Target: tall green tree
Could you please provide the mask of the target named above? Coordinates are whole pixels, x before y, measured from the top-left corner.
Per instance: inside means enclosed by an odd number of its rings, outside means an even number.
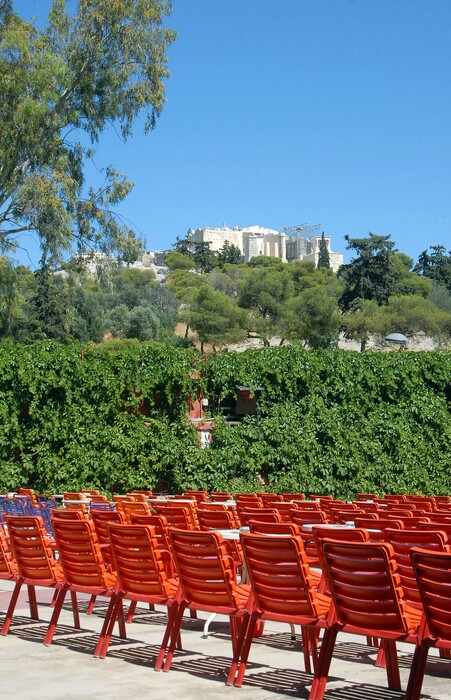
[[[219,265],[232,264],[237,264],[241,262],[242,254],[238,246],[235,245],[226,240],[224,244],[217,254],[217,260]]]
[[[419,255],[418,262],[415,267],[415,271],[424,276],[436,281],[439,284],[444,285],[451,293],[451,250],[447,256],[445,247],[441,245],[435,245],[424,251]]]
[[[182,239],[178,235],[176,238],[176,242],[173,246],[176,252],[186,256],[192,257],[192,245],[190,241],[190,231],[188,231],[186,237]]]
[[[55,277],[50,271],[47,265],[43,264],[35,273],[36,286],[30,301],[30,307],[28,320],[29,326],[29,335],[28,340],[47,338],[62,341],[67,340],[69,335],[68,324],[68,315],[71,309],[69,297],[63,281],[60,277]]]
[[[215,252],[211,250],[211,246],[209,242],[198,242],[194,244],[193,258],[196,268],[202,273],[209,273],[216,265],[217,260]]]
[[[239,342],[245,339],[247,335],[246,327],[247,315],[245,310],[241,308],[224,292],[215,289],[204,283],[194,294],[190,304],[181,311],[182,317],[190,328],[196,332],[203,352],[205,343],[211,343],[213,346]]]
[[[44,249],[51,255],[58,255],[75,244],[82,249],[92,247],[129,251],[136,246],[136,237],[113,211],[129,193],[132,184],[110,165],[104,170],[103,184],[89,187],[86,181],[86,163],[93,158],[93,148],[107,127],[114,125],[124,140],[131,136],[136,118],[143,113],[145,131],[154,127],[164,103],[164,80],[169,75],[166,64],[166,51],[175,34],[162,26],[170,11],[170,2],[162,0],[78,0],[74,15],[68,12],[66,0],[53,0],[46,28],[39,29],[22,19],[13,11],[11,2],[1,2],[0,10],[0,244],[4,249],[13,246],[17,235],[25,231],[36,231]]]
[[[341,321],[341,315],[338,308],[337,299],[329,294],[326,286],[317,286],[305,290],[299,296],[291,298],[284,307],[282,320],[280,325],[284,330],[284,334],[288,339],[304,341],[311,349],[321,348],[326,349],[337,345],[339,328]]]
[[[317,267],[321,270],[321,268],[328,269],[330,268],[330,259],[329,250],[325,239],[324,232],[322,232],[320,241],[319,246],[319,251]]]
[[[284,305],[294,292],[294,284],[289,269],[283,264],[276,265],[249,267],[245,276],[240,282],[240,290],[238,302],[241,307],[249,309],[251,313],[252,330],[256,332],[262,337],[264,344],[269,344],[269,337],[279,334],[278,323],[282,316]]]
[[[380,304],[386,303],[395,286],[396,280],[396,275],[390,260],[394,253],[394,242],[389,240],[390,235],[378,235],[370,233],[368,238],[352,238],[345,236],[347,243],[346,249],[356,251],[357,255],[350,263],[341,267],[339,273],[345,284],[345,290],[341,299],[344,309],[349,309],[354,302],[361,300],[373,300]]]
[[[11,337],[14,319],[18,316],[20,304],[20,300],[18,288],[18,278],[16,270],[9,259],[5,256],[0,256],[0,337]]]

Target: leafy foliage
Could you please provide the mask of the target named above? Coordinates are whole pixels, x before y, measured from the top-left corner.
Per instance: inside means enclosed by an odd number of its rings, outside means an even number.
[[[63,345],[45,340],[31,345],[0,344],[0,460],[2,488],[12,489],[24,483],[46,492],[97,486],[106,491],[121,491],[136,487],[165,488],[178,491],[190,487],[249,490],[259,488],[259,478],[267,479],[271,488],[278,490],[327,491],[337,496],[352,496],[356,491],[450,493],[451,423],[451,353],[353,353],[334,350],[311,352],[295,347],[269,348],[241,353],[218,353],[207,360],[193,350],[133,341],[106,343],[96,349],[73,343]],[[186,418],[187,399],[203,388],[207,397],[233,398],[238,384],[263,387],[258,415],[248,416],[236,426],[217,415],[210,449],[200,449],[195,431]]]
[[[129,194],[132,184],[110,165],[104,171],[102,184],[85,186],[85,165],[93,156],[92,148],[108,126],[114,123],[125,140],[131,136],[133,125],[138,115],[144,113],[145,130],[153,128],[164,104],[164,79],[168,77],[165,53],[175,34],[161,25],[170,11],[170,3],[162,0],[79,0],[74,16],[69,14],[64,0],[53,0],[46,28],[41,30],[24,21],[12,10],[11,3],[2,3],[0,10],[0,114],[2,127],[0,133],[0,243],[3,248],[14,247],[15,236],[22,231],[37,231],[44,255],[59,255],[76,241],[80,247],[112,248],[121,251],[126,262],[132,261],[141,245],[134,233],[113,214],[113,209]]]

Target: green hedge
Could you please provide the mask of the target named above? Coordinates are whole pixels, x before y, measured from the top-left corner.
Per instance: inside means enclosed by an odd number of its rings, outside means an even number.
[[[105,344],[96,348],[45,342],[28,345],[0,344],[0,487],[11,489],[26,484],[42,492],[98,486],[105,491],[121,491],[136,487],[165,488],[177,491],[190,487],[241,490],[261,489],[261,476],[276,490],[326,491],[337,496],[351,496],[357,491],[451,493],[449,470],[451,459],[451,353],[444,353],[309,351],[295,347],[268,348],[241,353],[223,352],[206,359],[193,350],[148,343]],[[187,398],[202,388],[207,396],[226,399],[234,395],[238,384],[263,387],[259,412],[233,427],[218,417],[211,448],[199,449],[194,430],[186,419]]]

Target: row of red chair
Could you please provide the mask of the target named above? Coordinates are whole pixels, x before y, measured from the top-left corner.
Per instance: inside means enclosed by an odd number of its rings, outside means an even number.
[[[30,553],[27,549],[27,543],[30,537],[33,541],[33,552],[35,553],[38,536],[38,530],[36,522],[27,523],[27,519],[11,518],[7,520],[11,533],[13,551],[19,571],[23,568],[22,580],[17,583],[8,612],[2,632],[6,633],[10,623],[12,614],[19,590],[18,585],[25,583],[32,587],[35,585],[50,585],[61,590],[58,596],[57,602],[50,626],[46,636],[46,642],[50,644],[59,613],[67,591],[70,590],[72,594],[77,591],[88,592],[92,594],[110,595],[112,600],[102,633],[96,648],[96,654],[101,655],[106,654],[109,638],[112,632],[112,626],[117,616],[121,619],[123,615],[122,608],[117,598],[113,598],[114,589],[112,583],[113,574],[109,574],[110,581],[106,575],[108,572],[103,570],[99,562],[99,552],[93,554],[93,543],[89,544],[91,549],[83,549],[83,543],[86,542],[86,533],[89,532],[89,523],[81,519],[71,523],[65,522],[63,519],[59,524],[55,521],[56,536],[65,577],[63,578],[57,566],[51,560],[51,553],[48,549],[46,542],[43,539],[43,546],[46,551],[45,556],[40,555],[41,559],[39,563],[40,568],[38,573],[32,576],[30,572],[33,572],[33,561],[30,560]],[[179,554],[175,556],[180,576],[180,569],[181,565],[179,560],[183,560],[183,553],[187,557],[186,561],[192,564],[186,563],[186,572],[197,572],[195,578],[205,594],[205,582],[200,574],[202,570],[201,564],[196,560],[196,553],[193,549],[193,545],[196,541],[199,548],[200,546],[199,542],[207,542],[209,548],[207,557],[210,561],[213,556],[211,546],[217,554],[219,544],[221,544],[223,555],[226,551],[224,545],[220,540],[216,533],[201,533],[185,531],[178,531],[178,535],[182,544]],[[266,573],[270,577],[272,582],[271,587],[266,589],[266,596],[271,590],[271,604],[278,608],[282,618],[268,617],[265,619],[279,619],[293,622],[293,614],[285,608],[281,607],[282,603],[273,600],[274,596],[277,598],[277,587],[280,582],[279,579],[285,575],[282,570],[278,570],[273,567],[277,565],[277,553],[284,543],[283,539],[276,538],[271,538],[273,545],[273,557],[266,560]],[[244,673],[246,654],[248,654],[252,638],[251,632],[243,632],[244,627],[242,625],[241,630],[241,635],[237,634],[237,628],[233,637],[235,641],[235,662],[237,669],[240,662],[240,670],[238,675],[237,684]],[[137,551],[136,540],[137,534],[149,531],[144,525],[144,530],[139,531],[139,526],[135,526],[135,528],[126,532],[129,539],[128,546],[123,544],[123,557],[125,562],[129,562],[128,566],[130,567],[130,557],[133,551]],[[166,644],[168,643],[171,632],[171,625],[175,625],[175,630],[172,630],[174,636],[169,649],[165,664],[166,669],[170,666],[170,660],[175,647],[174,639],[176,640],[178,636],[177,626],[181,620],[181,613],[179,607],[178,614],[171,610],[174,616],[173,619],[170,615],[170,623],[168,626]],[[190,596],[185,594],[185,598],[180,603],[183,609],[187,607],[196,608],[211,610],[214,608],[213,600],[219,601],[213,597],[210,603],[205,598],[198,590],[199,595],[198,599],[190,602]],[[308,653],[310,650],[315,657],[315,637],[312,633],[312,624],[311,620],[306,622],[305,615],[300,624],[302,624],[304,629],[304,648]],[[395,668],[396,662],[393,655],[394,653],[392,645],[384,642],[384,650],[388,662],[389,683],[398,683]],[[237,616],[241,619],[246,614],[243,610],[241,603],[237,604],[236,590],[235,597],[231,596],[236,604],[231,613],[233,621]],[[389,550],[391,557],[391,572],[393,575],[396,559],[395,555],[396,551],[395,548],[397,531],[393,530],[392,537],[393,552]],[[312,583],[311,572],[308,571],[305,551],[303,554],[304,574],[310,576],[310,585],[314,590],[318,590],[316,585]],[[354,576],[355,580],[352,585],[355,586],[358,579],[355,576],[355,571],[361,571],[352,564],[347,568],[347,576]],[[226,596],[228,603],[224,602],[222,598],[222,604],[219,611],[224,612],[226,608],[232,611],[230,599],[230,589]],[[141,583],[133,594],[135,598],[141,600],[139,596],[145,594],[142,578]],[[365,618],[367,634],[371,632],[374,636],[376,632],[367,621],[367,610],[361,617]],[[372,564],[367,570],[368,583],[372,583],[374,576],[374,567]],[[409,640],[409,635],[406,636],[400,633],[399,628],[396,628],[396,637],[388,637],[389,640],[404,638],[403,639]],[[262,534],[259,541],[259,547],[265,549],[268,540]],[[125,535],[127,528],[115,526],[110,527],[110,541],[111,539],[111,531],[114,532],[116,528]],[[334,583],[329,574],[328,579],[329,589],[333,596],[333,590]],[[244,549],[249,571],[252,572],[252,562]],[[297,548],[303,552],[302,545],[300,538],[293,536],[297,543]],[[300,578],[297,583],[298,588],[302,584],[304,592],[307,584]],[[163,661],[166,651],[162,649],[159,659],[160,667]],[[326,573],[328,570],[327,557],[324,550],[324,566]],[[177,531],[172,531],[171,536],[173,547],[174,545],[174,537],[177,541]],[[410,620],[416,620],[415,615],[411,610],[407,610]],[[314,627],[321,622],[320,626],[324,626],[324,618],[321,616],[321,620],[316,620]],[[360,572],[360,581],[359,586],[365,588],[364,583],[364,578]],[[120,567],[115,558],[113,570],[118,571]],[[285,603],[289,602],[285,590],[281,600],[285,600]],[[223,576],[226,567],[223,561],[220,567]],[[444,546],[445,539],[441,538],[441,542],[437,542],[437,546]],[[374,597],[374,590],[367,586],[370,595]],[[380,629],[377,629],[377,636],[384,639]],[[347,622],[343,629],[348,625],[345,631],[353,631]],[[284,552],[282,558],[282,563],[286,561],[287,554]],[[171,598],[170,606],[174,606],[178,604]],[[195,586],[192,581],[188,587],[190,591]],[[425,544],[423,541],[418,542],[418,534],[416,539],[413,543]],[[31,613],[36,617],[35,602],[34,607]],[[321,607],[320,601],[324,600],[319,597],[316,602]],[[324,661],[321,672],[324,676],[324,665],[327,661]],[[232,676],[229,675],[229,683],[233,675],[233,664],[231,671]],[[216,543],[214,548],[212,544],[211,535]],[[89,572],[86,564],[89,561],[91,565]],[[315,692],[318,693],[319,681],[317,682]],[[351,531],[347,530],[345,534],[349,538]],[[405,601],[407,598],[403,592],[401,598]],[[114,559],[115,557],[115,550],[113,544],[112,549]],[[309,600],[317,594],[312,592],[310,596]],[[247,536],[243,535],[243,543],[246,542]],[[408,534],[409,533],[403,533],[403,541]],[[253,620],[258,619],[258,615],[254,614]],[[336,535],[336,530],[328,534]],[[161,570],[165,569],[164,565],[160,566]],[[15,528],[19,528],[19,533],[18,535]],[[387,545],[376,545],[387,548]],[[410,600],[407,604],[404,601],[404,606],[410,604]],[[362,623],[359,629],[362,634]],[[131,575],[129,570],[128,576],[130,580]],[[230,574],[230,568],[227,568],[228,574]],[[379,610],[379,615],[382,620],[382,615]],[[312,697],[323,697],[320,695],[316,695]],[[398,569],[400,574],[399,562],[398,559]],[[381,576],[379,571],[376,578]],[[126,592],[122,597],[123,600],[126,596]],[[211,573],[210,569],[208,569],[209,577]],[[229,582],[234,579],[233,574]],[[122,588],[126,588],[126,585],[122,584]],[[122,627],[121,634],[125,633]],[[254,559],[256,555],[254,551],[253,555]],[[288,579],[284,579],[285,585]],[[289,589],[294,591],[296,587]],[[31,602],[34,596],[30,596]],[[161,602],[161,595],[158,601]],[[75,624],[77,624],[75,617],[74,618]],[[26,556],[21,556],[26,552]],[[14,570],[10,574],[14,575]],[[398,589],[402,590],[398,584]],[[350,546],[349,541],[346,545]],[[251,581],[253,580],[250,572]],[[257,585],[254,581],[253,586]],[[409,544],[412,545],[412,539]],[[206,540],[203,535],[207,536]],[[323,645],[327,642],[324,640]],[[267,586],[267,582],[263,586]],[[298,597],[295,598],[299,602]],[[354,627],[356,627],[354,619]],[[410,535],[415,534],[411,532]],[[280,547],[276,544],[279,543]]]
[[[301,539],[295,533],[276,537],[255,532],[242,535],[242,544],[253,594],[251,607],[249,601],[249,587],[237,585],[233,564],[219,533],[171,529],[168,533],[179,579],[169,576],[153,527],[146,525],[110,524],[108,534],[112,565],[110,572],[106,566],[91,523],[83,518],[71,521],[54,519],[55,536],[60,558],[56,564],[39,518],[9,517],[7,521],[13,557],[8,554],[5,538],[1,540],[8,575],[16,584],[2,630],[3,635],[8,631],[21,586],[29,585],[31,615],[37,617],[34,586],[42,585],[58,589],[58,597],[44,642],[50,644],[66,593],[71,592],[74,609],[74,624],[79,625],[75,594],[80,592],[111,597],[111,603],[94,653],[105,656],[116,619],[120,621],[120,635],[125,636],[123,600],[165,604],[169,609],[168,623],[155,667],[169,669],[176,646],[184,609],[221,612],[230,616],[234,654],[227,682],[241,685],[257,621],[268,619],[300,624],[303,629],[304,655],[316,659],[316,645],[319,629],[325,629],[310,699],[322,699],[337,634],[342,631],[368,635],[382,639],[390,688],[400,688],[395,645],[396,640],[411,641],[419,645],[414,659],[407,697],[418,698],[427,650],[432,645],[449,650],[449,613],[440,596],[450,588],[451,558],[445,535],[438,534],[436,545],[444,550],[436,555],[430,551],[414,549],[413,564],[420,598],[415,608],[402,586],[403,575],[399,557],[407,553],[397,547],[401,529],[387,532],[390,543],[370,543],[364,535],[362,542],[335,542],[323,536],[321,551],[327,585],[323,594],[311,574]],[[420,601],[428,617],[428,626],[420,630]],[[435,564],[433,584],[429,580],[431,563]],[[416,533],[407,530],[401,535],[411,539]],[[423,573],[429,582],[423,591]]]

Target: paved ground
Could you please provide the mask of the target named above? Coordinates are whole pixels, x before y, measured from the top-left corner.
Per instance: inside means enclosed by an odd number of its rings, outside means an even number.
[[[79,700],[82,696],[92,700],[149,698],[153,700],[180,699],[212,700],[218,697],[240,700],[278,700],[297,697],[306,700],[312,677],[303,672],[303,658],[298,643],[292,642],[289,629],[283,625],[267,624],[262,638],[255,640],[244,684],[241,689],[227,687],[224,683],[232,651],[225,618],[218,618],[211,624],[208,639],[202,637],[203,621],[186,618],[183,627],[183,651],[176,652],[170,673],[155,673],[153,665],[164,630],[165,620],[164,608],[152,613],[144,607],[138,609],[134,622],[128,626],[128,641],[113,637],[108,657],[104,660],[93,659],[92,652],[106,609],[106,601],[99,601],[92,616],[81,614],[81,631],[73,628],[70,607],[64,608],[52,647],[45,648],[42,643],[50,613],[47,591],[38,596],[42,621],[30,621],[25,594],[21,599],[9,635],[0,639],[0,686],[3,698],[14,698],[20,700]],[[367,646],[363,638],[343,635],[337,646],[326,700],[402,700],[403,694],[386,689],[385,671],[374,666],[375,649]],[[421,696],[429,700],[451,700],[451,661],[441,660],[433,650]],[[412,657],[410,646],[401,645],[400,662],[404,688]],[[9,596],[7,591],[0,593],[0,623],[3,619]],[[0,590],[8,589],[8,584],[0,583]]]

